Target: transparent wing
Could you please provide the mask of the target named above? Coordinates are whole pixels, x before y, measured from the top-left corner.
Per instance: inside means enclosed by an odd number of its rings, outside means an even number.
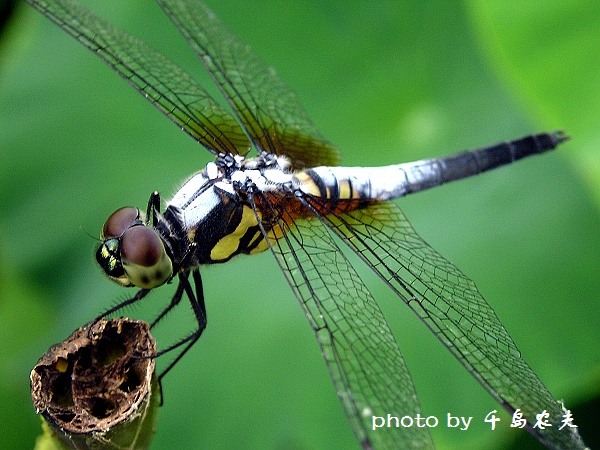
[[[298,220],[294,225],[294,216],[308,214],[299,203],[285,209],[276,203],[271,203],[258,192],[255,206],[263,217],[270,214],[279,217],[277,223],[283,232],[281,239],[271,241],[271,250],[300,303],[315,334],[341,402],[357,439],[364,448],[433,448],[427,428],[389,428],[372,431],[372,416],[385,416],[389,413],[399,412],[413,417],[420,412],[420,406],[411,377],[395,340],[381,311],[369,291],[336,243],[325,225],[318,220]]]
[[[366,208],[337,215],[329,214],[322,218],[329,227],[355,251],[421,319],[425,324],[497,401],[510,412],[520,409],[529,423],[529,431],[541,441],[552,448],[585,448],[575,429],[558,430],[564,411],[561,404],[552,396],[533,371],[522,358],[515,344],[491,307],[486,303],[473,282],[420,238],[400,210],[392,202],[375,203]],[[545,410],[551,414],[550,421],[556,425],[544,430],[530,428],[537,421],[535,416]],[[321,200],[306,198],[318,211],[327,208]]]
[[[250,142],[234,117],[216,103],[192,77],[164,56],[158,53],[142,42],[97,16],[77,3],[67,0],[40,1],[34,0],[25,0],[103,60],[155,106],[182,129],[214,154],[246,154],[250,148]]]
[[[299,169],[324,165],[337,165],[339,161],[339,153],[335,147],[323,139],[294,94],[280,79],[274,71],[252,52],[249,46],[241,42],[227,30],[213,13],[198,0],[158,0],[158,2],[174,22],[213,77],[258,149],[272,154],[288,156],[294,168]]]

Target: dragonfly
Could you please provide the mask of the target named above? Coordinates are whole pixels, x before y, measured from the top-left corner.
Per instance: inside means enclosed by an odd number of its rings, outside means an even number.
[[[128,206],[114,211],[103,225],[96,259],[108,277],[120,285],[138,288],[136,294],[103,313],[103,317],[144,299],[154,288],[177,282],[175,293],[151,326],[187,298],[193,310],[196,326],[190,335],[158,352],[156,356],[177,350],[176,355],[159,376],[161,380],[199,339],[208,322],[200,266],[225,263],[235,256],[271,252],[296,297],[319,344],[336,391],[357,441],[364,448],[429,448],[434,446],[427,428],[401,427],[374,429],[375,419],[395,412],[414,417],[422,413],[413,381],[384,315],[348,256],[352,252],[383,280],[393,294],[413,312],[493,398],[512,414],[520,412],[527,421],[525,428],[546,446],[558,448],[585,448],[575,428],[534,428],[536,414],[547,410],[551,422],[559,425],[567,409],[553,397],[522,357],[513,340],[471,280],[424,241],[411,226],[393,199],[484,172],[557,147],[569,138],[562,132],[542,133],[444,157],[380,167],[343,167],[338,149],[322,137],[295,95],[259,57],[225,28],[216,16],[198,0],[157,0],[213,78],[230,109],[219,105],[194,78],[160,53],[71,0],[25,0],[95,54],[175,124],[214,156],[214,160],[189,178],[163,208],[160,193],[152,192],[145,210]]]

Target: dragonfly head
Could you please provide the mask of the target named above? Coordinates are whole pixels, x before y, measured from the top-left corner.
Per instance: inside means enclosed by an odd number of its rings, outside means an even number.
[[[101,234],[102,243],[96,253],[96,259],[110,279],[123,286],[135,286],[145,289],[150,289],[162,285],[171,278],[173,271],[172,262],[165,249],[165,245],[157,231],[145,223],[143,214],[139,209],[132,207],[123,207],[112,213],[103,226]]]

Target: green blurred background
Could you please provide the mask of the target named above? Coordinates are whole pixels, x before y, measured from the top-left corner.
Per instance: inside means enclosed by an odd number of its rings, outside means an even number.
[[[599,319],[600,141],[600,3],[559,1],[369,2],[265,0],[244,2],[213,0],[207,2],[226,25],[275,68],[298,95],[321,132],[341,149],[345,165],[384,165],[446,154],[535,132],[564,128],[574,138],[557,151],[495,172],[398,201],[421,236],[473,279],[516,341],[525,358],[554,395],[573,409],[597,397],[600,383]],[[75,41],[24,4],[19,5],[0,38],[0,202],[0,410],[7,423],[0,429],[0,442],[4,448],[31,448],[40,426],[29,399],[28,374],[39,356],[52,344],[132,292],[107,282],[93,263],[94,238],[109,213],[124,204],[144,207],[153,189],[169,198],[188,175],[202,168],[211,157]],[[160,412],[154,448],[357,448],[315,341],[300,309],[269,253],[202,269],[209,325],[200,342],[165,380],[165,405]],[[412,373],[425,414],[474,416],[472,428],[464,432],[438,427],[432,431],[438,448],[506,448],[515,436],[505,412],[497,430],[491,432],[482,419],[490,410],[501,409],[396,298],[369,271],[361,270],[389,320]],[[94,10],[175,59],[219,96],[188,46],[153,1],[130,0],[122,2],[95,2]],[[163,348],[193,327],[187,305],[162,323],[156,335]],[[167,302],[170,287],[152,293],[143,307],[126,311],[127,315],[148,319]],[[597,406],[575,415],[590,446],[594,437],[585,423],[599,418]]]

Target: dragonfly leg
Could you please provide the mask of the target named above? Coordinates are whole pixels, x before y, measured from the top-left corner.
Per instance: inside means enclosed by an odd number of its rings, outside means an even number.
[[[206,327],[207,321],[203,290],[201,277],[198,268],[192,271],[195,287],[195,293],[188,279],[189,273],[182,273],[179,275],[180,281],[176,294],[171,303],[159,316],[154,322],[153,325],[180,301],[184,290],[190,302],[198,325],[195,331],[178,342],[161,351],[156,353],[155,357],[160,356],[184,345],[185,346],[173,361],[171,361],[158,377],[159,384],[161,384],[162,378],[166,375],[194,344],[199,338]],[[179,298],[176,297],[179,292]]]
[[[94,319],[93,323],[97,322],[105,317],[110,315],[117,311],[118,311],[127,306],[137,302],[145,297],[150,291],[150,289],[141,289],[132,297],[122,302],[107,310],[98,316]]]
[[[147,209],[146,220],[148,225],[152,224],[153,227],[157,225],[158,221],[158,214],[160,211],[160,194],[155,190],[151,195],[148,202]]]
[[[181,301],[183,295],[184,289],[184,284],[180,282],[175,293],[172,298],[170,303],[153,321],[150,326],[151,329],[173,308]]]

